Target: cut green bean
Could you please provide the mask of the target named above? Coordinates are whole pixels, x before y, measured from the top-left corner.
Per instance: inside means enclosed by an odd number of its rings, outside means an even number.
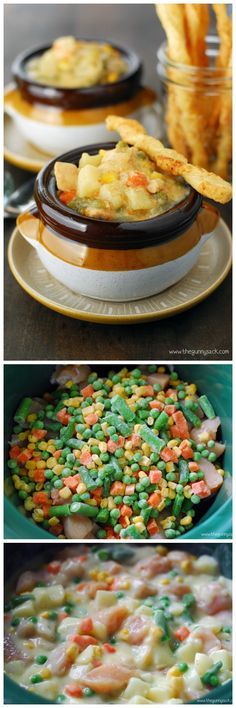
[[[184,404],[180,404],[180,407],[187,421],[191,423],[191,425],[197,428],[201,427],[201,419],[185,405]]]
[[[159,609],[155,611],[154,618],[156,625],[162,630],[163,634],[161,641],[168,641],[170,638],[170,634],[169,630],[168,623],[163,610]]]
[[[216,416],[215,412],[211,403],[206,395],[202,395],[198,400],[198,402],[204,413],[208,419],[214,419]]]
[[[135,420],[135,415],[124,399],[120,396],[119,395],[115,395],[111,400],[112,411],[116,413],[118,413],[123,416],[124,420],[129,423]]]
[[[181,459],[179,459],[179,483],[183,485],[187,484],[189,480],[190,473],[189,470],[189,466],[187,460]]]
[[[30,409],[32,404],[32,399],[27,397],[21,401],[21,402],[15,414],[14,419],[17,423],[21,424],[25,422],[29,414]]]
[[[151,429],[146,425],[142,425],[140,428],[139,433],[140,437],[150,446],[153,451],[159,453],[165,446],[165,442],[153,433]]]

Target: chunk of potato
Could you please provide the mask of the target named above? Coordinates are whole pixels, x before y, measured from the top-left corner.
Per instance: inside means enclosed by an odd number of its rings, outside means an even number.
[[[62,620],[58,627],[58,631],[61,638],[65,639],[71,635],[71,634],[75,634],[79,631],[81,622],[81,618],[71,617],[66,617],[66,618]]]
[[[153,205],[153,201],[150,195],[146,191],[143,187],[137,187],[133,188],[127,188],[127,195],[129,206],[133,210],[146,210],[151,209]]]
[[[124,203],[124,199],[121,193],[117,184],[112,183],[110,184],[105,184],[101,187],[100,191],[99,196],[102,201],[107,202],[116,209],[119,209],[122,205]]]
[[[110,591],[102,590],[98,590],[96,594],[95,602],[95,606],[97,609],[101,609],[115,605],[117,601],[115,594]]]
[[[37,610],[55,608],[63,604],[65,596],[65,588],[61,585],[53,585],[55,586],[39,588],[35,588],[34,592],[35,602],[35,606]]]
[[[221,661],[223,665],[223,669],[231,670],[232,668],[232,655],[227,650],[223,649],[220,650],[212,651],[210,655],[213,662],[214,663]]]
[[[76,190],[77,187],[78,169],[75,165],[71,163],[61,162],[56,162],[54,166],[54,172],[58,189],[62,191],[67,191]]]
[[[57,696],[59,692],[60,687],[59,682],[56,678],[53,678],[49,680],[44,680],[43,682],[39,683],[37,683],[37,688],[35,689],[37,693],[38,694],[44,698],[54,703]]]
[[[212,661],[210,657],[204,653],[198,652],[197,652],[195,656],[195,668],[200,677],[201,676],[206,672],[206,671],[210,669],[212,665]]]
[[[145,697],[147,694],[150,688],[150,684],[148,684],[140,679],[135,677],[132,677],[129,681],[128,685],[123,694],[123,697],[129,699],[133,697],[135,695],[139,695],[143,697]]]
[[[95,155],[91,155],[87,153],[83,153],[80,159],[79,164],[79,168],[81,168],[88,164],[96,166],[100,166],[99,165],[101,162],[102,157],[99,153]]]
[[[99,177],[99,171],[97,167],[91,164],[87,164],[79,170],[78,179],[78,192],[80,197],[83,198],[96,196],[100,186]]]
[[[35,611],[35,605],[32,600],[29,600],[16,607],[13,610],[13,616],[16,617],[29,617],[33,615]]]

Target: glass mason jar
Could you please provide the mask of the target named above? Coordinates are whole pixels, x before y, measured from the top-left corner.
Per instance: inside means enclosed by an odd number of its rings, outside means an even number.
[[[206,54],[209,66],[195,66],[178,63],[169,59],[167,43],[163,43],[158,50],[157,55],[158,59],[157,72],[161,80],[162,90],[162,101],[164,117],[166,142],[173,148],[187,157],[188,161],[214,172],[225,178],[229,177],[232,148],[232,67],[230,63],[226,68],[219,66],[219,39],[215,36],[207,36],[206,41]]]

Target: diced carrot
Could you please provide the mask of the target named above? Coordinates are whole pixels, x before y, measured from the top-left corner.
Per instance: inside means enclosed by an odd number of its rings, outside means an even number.
[[[112,539],[116,538],[115,532],[114,531],[112,527],[110,526],[106,526],[105,529],[107,535],[106,536],[107,539]]]
[[[174,636],[180,641],[182,642],[183,641],[188,637],[190,633],[189,629],[185,626],[181,626],[174,632]]]
[[[128,517],[127,513],[126,516],[120,516],[119,521],[120,525],[121,524],[123,528],[127,528],[129,524]]]
[[[174,463],[178,462],[178,457],[175,451],[172,449],[166,446],[161,452],[160,455],[161,459],[166,462],[171,461],[175,462]]]
[[[153,484],[157,484],[161,481],[162,477],[162,473],[160,470],[156,469],[154,470],[150,470],[149,475],[150,482]]]
[[[127,516],[128,518],[133,515],[131,514],[133,513],[131,508],[127,505],[123,504],[120,509],[121,517],[123,517]]]
[[[70,696],[75,698],[79,698],[83,695],[83,691],[81,687],[77,685],[72,685],[66,685],[65,688],[65,693]]]
[[[113,453],[118,449],[118,443],[110,439],[109,439],[107,443],[107,448],[108,452]]]
[[[61,455],[62,450],[56,450],[53,454],[53,456],[57,461]]]
[[[181,453],[182,457],[187,460],[190,459],[192,459],[194,455],[194,453],[191,447],[189,446],[185,446],[187,447],[182,448]]]
[[[165,411],[169,416],[173,416],[173,412],[174,414],[176,410],[176,406],[171,404],[169,404],[165,406]]]
[[[87,425],[91,425],[91,426],[97,423],[98,421],[98,416],[94,413],[90,413],[85,417],[85,421]]]
[[[189,464],[189,468],[190,472],[196,472],[200,469],[198,463],[193,461],[190,461]]]
[[[126,485],[125,490],[125,494],[128,495],[133,495],[135,492],[135,484],[128,484],[130,485]]]
[[[86,466],[92,462],[92,456],[88,449],[86,450],[80,454],[80,459],[79,457],[80,463],[81,464]]]
[[[175,389],[171,388],[169,388],[169,389],[165,391],[166,398],[167,397],[172,397],[173,394],[176,395],[176,393]]]
[[[172,438],[177,438],[181,437],[179,433],[179,429],[176,425],[172,425],[174,426],[171,426],[170,430]]]
[[[34,481],[38,483],[41,483],[45,481],[45,470],[43,469],[38,469],[36,468],[34,472]]]
[[[89,646],[92,645],[97,645],[99,644],[98,640],[91,636],[87,635],[79,635],[77,634],[70,637],[73,642],[75,643],[83,650]]]
[[[142,186],[146,187],[148,183],[148,180],[145,174],[141,172],[135,172],[131,174],[130,174],[127,181],[127,185],[135,187]]]
[[[44,517],[46,520],[49,516],[50,504],[42,504],[41,506],[44,516]]]
[[[11,459],[17,459],[21,451],[21,448],[17,445],[13,446],[12,445],[9,455]]]
[[[189,430],[187,422],[185,417],[182,411],[177,410],[173,415],[173,419],[179,431],[179,435],[182,439],[187,438],[188,438],[189,434]]]
[[[88,617],[89,618],[86,618],[81,621],[80,628],[81,633],[86,635],[90,634],[93,630],[94,626],[93,627],[93,622],[92,618]]]
[[[59,523],[55,525],[50,527],[50,533],[51,533],[56,536],[59,536],[63,531],[63,525]],[[64,616],[68,616],[67,614]]]
[[[77,475],[66,477],[68,478],[63,478],[63,482],[64,486],[69,487],[70,490],[71,488],[71,491],[75,492],[76,489],[81,480],[79,474],[75,474]]]
[[[191,485],[191,488],[194,494],[195,494],[201,498],[203,498],[208,497],[211,493],[211,492],[204,480],[199,480],[201,481],[196,482]]]
[[[32,458],[32,451],[26,448],[24,448],[24,450],[19,454],[17,458],[17,462],[21,464],[25,464],[26,462]]]
[[[47,430],[34,428],[32,430],[32,436],[33,434],[35,438],[36,437],[37,440],[43,440],[47,434]]]
[[[35,492],[33,495],[33,501],[36,505],[47,504],[48,504],[48,496],[46,492],[40,491],[39,492]]]
[[[150,519],[147,524],[147,530],[148,532],[151,536],[156,534],[159,530],[160,532],[160,528],[155,519]]]
[[[156,409],[160,410],[160,411],[164,409],[164,404],[159,401],[155,400],[154,400],[150,402],[149,405],[151,409]]]
[[[142,396],[146,397],[153,396],[154,394],[154,390],[152,385],[150,384],[151,385],[146,385],[142,387]]]
[[[115,481],[112,485],[110,489],[110,495],[115,496],[120,495],[124,495],[125,493],[125,488],[126,490],[125,484],[119,481]]]
[[[156,492],[153,492],[149,497],[147,501],[148,501],[148,505],[154,507],[152,508],[157,508],[161,501],[161,494]]]
[[[133,448],[140,447],[141,439],[139,435],[135,433],[133,433],[131,437],[132,447]]]
[[[103,495],[103,489],[102,487],[98,487],[90,492],[91,496],[95,499],[100,500]]]
[[[59,561],[55,560],[53,561],[51,561],[47,566],[47,571],[52,574],[55,575],[59,572],[61,567],[61,563]]]
[[[58,412],[56,415],[58,421],[62,423],[62,425],[67,425],[69,421],[69,415],[68,415],[66,407],[65,407],[59,411]]]
[[[94,388],[92,384],[88,384],[87,386],[82,389],[81,388],[81,393],[84,399],[92,396],[94,392]]]
[[[103,645],[104,649],[110,653],[114,653],[116,652],[116,648],[110,644],[108,643],[104,643]]]
[[[75,190],[71,190],[69,191],[61,192],[59,196],[60,201],[66,204],[72,200],[73,200],[76,195],[76,191]]]

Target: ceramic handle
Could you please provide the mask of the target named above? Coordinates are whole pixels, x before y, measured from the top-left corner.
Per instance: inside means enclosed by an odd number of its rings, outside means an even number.
[[[206,234],[210,234],[215,228],[219,220],[219,213],[218,209],[214,206],[207,202],[203,201],[201,209],[197,217],[197,220],[199,224],[201,229],[202,235]]]
[[[38,213],[37,208],[35,205],[31,210],[22,214],[17,217],[16,223],[21,235],[25,238],[26,241],[35,248],[38,248],[40,244],[39,237],[40,239],[40,232],[41,222],[37,215]]]

